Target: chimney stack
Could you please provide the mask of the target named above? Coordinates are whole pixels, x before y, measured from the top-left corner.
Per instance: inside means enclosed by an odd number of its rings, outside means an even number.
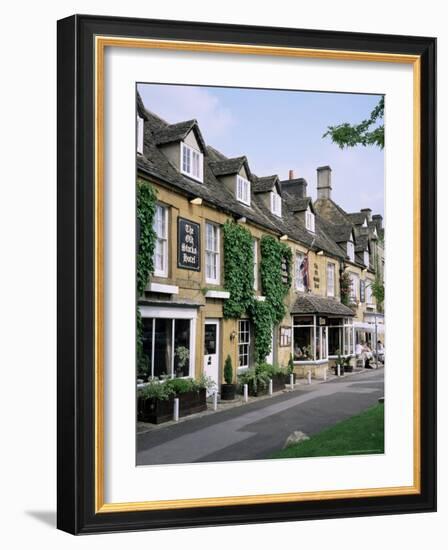
[[[307,181],[303,178],[292,178],[281,182],[282,191],[289,195],[290,197],[299,198],[305,198],[307,195]]]
[[[330,166],[323,166],[317,168],[317,199],[331,199],[331,189],[332,191],[331,182],[331,170]]]
[[[382,215],[378,214],[376,214],[372,216],[372,220],[377,223],[376,224],[379,229],[382,229],[383,222],[383,218]]]
[[[369,208],[364,208],[360,210],[361,212],[366,214],[369,222],[372,221],[372,210]]]
[[[294,178],[294,170],[290,169],[289,172],[289,180],[293,180]]]

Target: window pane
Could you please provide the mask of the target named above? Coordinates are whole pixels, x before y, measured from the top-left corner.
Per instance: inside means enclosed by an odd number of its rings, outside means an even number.
[[[172,349],[172,319],[155,319],[154,363],[154,376],[159,377],[163,375],[171,375]]]
[[[217,352],[217,328],[216,324],[205,324],[204,350],[204,355],[215,355]]]
[[[321,327],[321,342],[320,359],[326,359],[327,357],[327,327]]]
[[[330,326],[328,329],[328,351],[329,355],[337,355],[339,349],[339,353],[343,354],[342,345],[342,335],[343,327],[334,327]]]
[[[294,325],[313,325],[314,323],[314,318],[311,316],[297,316],[297,315],[293,317]]]
[[[153,338],[152,340],[153,332],[153,318],[142,318],[142,334],[143,346],[144,360],[138,366],[138,374],[146,377],[152,375],[152,352]]]
[[[191,321],[188,319],[174,319],[174,377],[182,377],[189,376],[190,368],[190,327]]]
[[[313,342],[314,328],[312,327],[294,327],[293,339],[294,343],[294,360],[304,361],[305,360],[313,360],[314,358]]]

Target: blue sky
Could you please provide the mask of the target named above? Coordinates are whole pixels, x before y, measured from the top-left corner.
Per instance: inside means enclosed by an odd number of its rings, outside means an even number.
[[[328,138],[322,139],[327,127],[344,122],[357,123],[367,118],[381,96],[373,95],[222,88],[173,85],[140,84],[138,88],[146,107],[170,123],[174,123],[193,118],[197,119],[206,143],[216,148],[229,157],[246,155],[252,171],[259,176],[277,174],[282,179],[287,179],[289,169],[293,169],[296,177],[304,177],[308,183],[308,194],[316,198],[316,167],[329,164],[332,169],[333,199],[349,212],[357,211],[366,207],[371,207],[374,213],[384,214],[384,152],[375,147],[359,147],[342,150]]]

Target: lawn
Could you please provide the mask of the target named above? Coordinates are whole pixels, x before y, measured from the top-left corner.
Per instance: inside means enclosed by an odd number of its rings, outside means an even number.
[[[308,440],[301,442],[274,453],[268,458],[285,458],[308,457],[337,456],[364,454],[379,454],[384,452],[384,404],[378,404],[358,415],[354,416],[320,432],[313,436]]]

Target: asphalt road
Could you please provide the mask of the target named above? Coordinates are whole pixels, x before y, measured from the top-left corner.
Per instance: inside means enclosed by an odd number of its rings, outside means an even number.
[[[137,434],[137,465],[146,465],[200,462],[214,462],[236,460],[250,460],[266,458],[273,452],[282,448],[288,436],[298,429],[310,436],[325,428],[359,413],[369,407],[377,403],[379,397],[384,396],[384,368],[376,371],[365,371],[355,376],[333,380],[326,383],[304,386],[297,391],[279,394],[271,399],[267,399],[166,427],[162,429]]]

